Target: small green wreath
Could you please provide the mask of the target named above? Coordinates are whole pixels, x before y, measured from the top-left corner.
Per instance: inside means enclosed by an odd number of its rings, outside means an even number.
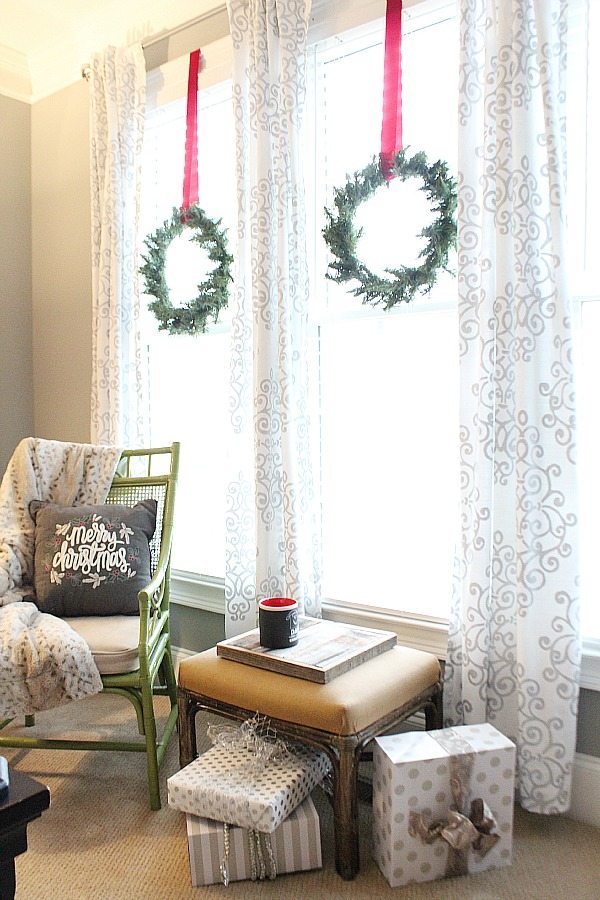
[[[447,269],[449,250],[456,245],[456,225],[455,216],[457,201],[456,182],[448,173],[447,164],[439,160],[430,166],[424,153],[420,151],[410,158],[403,149],[394,156],[392,172],[403,181],[418,176],[423,182],[419,189],[425,192],[437,218],[418,234],[426,238],[426,244],[420,254],[424,261],[422,265],[413,267],[405,266],[386,270],[390,278],[381,277],[370,271],[357,257],[357,245],[363,229],[355,229],[354,219],[357,207],[388,183],[382,173],[379,158],[375,158],[366,168],[349,177],[344,187],[336,189],[334,193],[335,214],[325,209],[328,224],[323,230],[324,239],[335,259],[330,264],[326,277],[338,283],[357,280],[359,285],[351,290],[354,295],[362,297],[363,303],[383,304],[386,310],[401,302],[410,302],[418,292],[425,294],[432,289],[440,269]]]
[[[219,227],[222,220],[212,221],[198,205],[193,205],[183,212],[175,207],[171,219],[164,222],[158,230],[146,238],[147,255],[141,255],[144,262],[140,272],[144,279],[144,292],[156,298],[148,304],[158,321],[160,330],[167,330],[171,334],[196,334],[205,332],[209,318],[216,322],[221,309],[227,306],[229,294],[229,284],[232,280],[231,269],[233,257],[228,253],[226,231]],[[206,250],[210,260],[218,264],[198,286],[197,297],[180,307],[175,308],[169,298],[169,290],[165,276],[165,262],[167,249],[175,238],[179,236],[186,227],[194,232],[191,239]]]

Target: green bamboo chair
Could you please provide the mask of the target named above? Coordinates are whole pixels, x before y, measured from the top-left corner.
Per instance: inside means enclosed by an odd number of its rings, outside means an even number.
[[[157,499],[157,521],[155,534],[150,544],[152,581],[139,594],[139,639],[138,643],[137,617],[98,617],[98,630],[78,627],[78,618],[69,618],[68,623],[87,640],[100,670],[104,693],[113,693],[127,698],[135,708],[139,733],[143,739],[132,741],[100,740],[67,740],[36,738],[0,733],[0,746],[34,749],[104,750],[146,752],[149,791],[151,809],[156,810],[161,807],[158,772],[177,721],[177,685],[171,656],[169,610],[170,557],[172,537],[174,501],[179,459],[179,443],[170,447],[123,451],[106,503],[131,505],[147,498]],[[102,669],[107,667],[106,636],[111,624],[111,619],[115,619],[115,631],[128,619],[127,628],[134,636],[127,651],[120,639],[117,652],[111,656],[109,668],[113,668],[122,651],[127,661],[123,671],[104,674]],[[153,695],[169,695],[170,709],[162,734],[158,740],[153,701]],[[34,725],[34,716],[26,716],[26,725]],[[0,721],[1,730],[13,720]]]

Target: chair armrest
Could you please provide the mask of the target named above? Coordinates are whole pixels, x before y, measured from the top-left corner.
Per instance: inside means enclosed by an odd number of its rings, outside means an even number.
[[[151,597],[165,584],[169,569],[170,551],[159,557],[157,568],[148,584],[138,593],[138,598],[140,614],[140,656],[142,652],[142,647],[148,648],[155,643],[163,629],[165,622],[169,620],[162,609],[158,618],[151,613]],[[159,606],[163,606],[165,585]]]
[[[138,594],[140,605],[140,612],[144,606],[148,608],[150,603],[150,599],[161,586],[168,571],[169,563],[169,554],[164,557],[161,557],[156,570],[150,581]]]

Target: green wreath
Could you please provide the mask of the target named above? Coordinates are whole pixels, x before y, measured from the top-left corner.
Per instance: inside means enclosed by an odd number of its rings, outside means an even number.
[[[456,226],[455,215],[457,202],[456,181],[449,175],[446,163],[439,160],[430,166],[424,153],[420,151],[410,158],[403,149],[395,155],[392,170],[402,181],[418,176],[423,182],[419,189],[425,192],[435,215],[435,220],[418,234],[426,238],[426,244],[419,256],[424,259],[422,265],[413,267],[405,266],[386,270],[390,278],[379,276],[370,271],[360,260],[357,254],[357,244],[363,230],[355,228],[354,219],[357,207],[382,187],[388,185],[382,173],[379,158],[375,158],[366,168],[349,177],[344,187],[336,189],[334,193],[335,214],[326,209],[327,224],[323,231],[323,236],[334,258],[325,277],[338,283],[356,280],[359,285],[352,289],[353,295],[362,297],[363,303],[383,304],[386,310],[401,302],[410,302],[418,292],[426,294],[433,288],[439,269],[447,269],[449,250],[456,245]]]
[[[146,238],[147,255],[141,255],[144,262],[140,272],[144,279],[144,292],[156,298],[148,304],[158,321],[160,330],[167,330],[171,334],[196,334],[205,332],[209,318],[216,322],[221,309],[227,306],[229,294],[229,284],[232,280],[231,269],[233,257],[228,253],[226,231],[219,227],[222,220],[212,221],[198,205],[192,205],[182,214],[180,209],[175,208],[171,219],[164,222],[158,230]],[[198,287],[198,294],[194,299],[175,309],[169,298],[169,290],[165,276],[165,262],[167,249],[175,238],[179,236],[186,227],[194,232],[191,239],[207,250],[209,259],[217,264]]]

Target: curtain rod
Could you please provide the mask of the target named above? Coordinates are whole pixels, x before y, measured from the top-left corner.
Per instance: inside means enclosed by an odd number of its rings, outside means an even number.
[[[150,47],[206,20],[226,12],[227,7],[225,3],[222,3],[217,6],[164,32],[160,32],[141,42],[142,49],[145,50]],[[89,80],[91,73],[91,67],[90,63],[84,63],[81,68],[81,75],[85,80]]]
[[[221,4],[171,29],[164,33],[159,33],[142,42],[142,47],[144,50],[153,45],[191,27],[225,12],[227,8],[225,2]]]

